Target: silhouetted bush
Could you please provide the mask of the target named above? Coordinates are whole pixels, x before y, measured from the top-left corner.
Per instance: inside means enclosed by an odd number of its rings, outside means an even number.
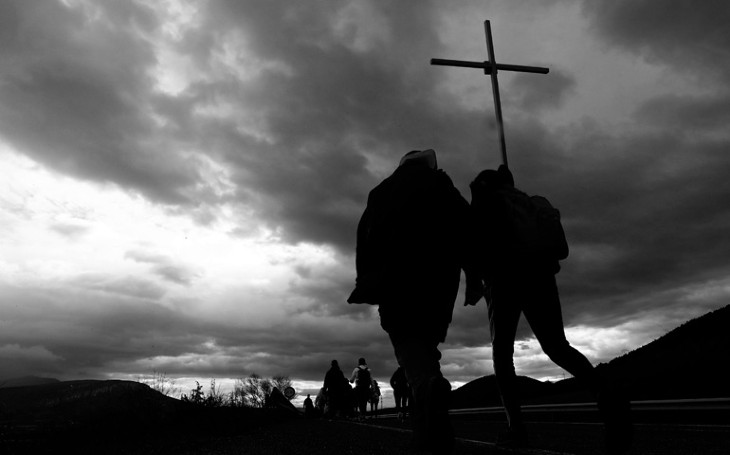
[[[221,393],[220,386],[216,386],[216,381],[212,378],[207,395],[203,392],[203,386],[197,381],[195,386],[188,395],[183,393],[179,399],[184,402],[207,407],[264,408],[268,398],[274,388],[283,391],[292,386],[292,380],[286,375],[277,375],[270,378],[265,378],[253,373],[246,378],[236,379],[233,391],[227,394]],[[286,398],[290,401],[297,396],[296,392],[293,396]]]

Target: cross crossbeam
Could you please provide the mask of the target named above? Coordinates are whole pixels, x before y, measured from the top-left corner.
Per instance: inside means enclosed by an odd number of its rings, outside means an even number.
[[[497,63],[495,58],[492,38],[490,21],[486,19],[484,23],[485,29],[486,41],[489,60],[481,62],[441,59],[431,59],[431,64],[434,65],[477,68],[483,69],[485,74],[491,76],[496,118],[498,123],[501,153],[503,163],[507,166],[506,141],[505,143],[504,129],[499,92],[499,88],[497,76],[499,70],[531,73],[546,74],[549,72],[549,68],[530,66],[516,65]]]
[[[433,58],[431,61],[431,65],[452,66],[459,67],[480,68],[484,69],[485,74],[491,74],[492,70],[492,65],[490,61],[479,62]],[[496,66],[498,70],[524,72],[545,74],[549,73],[549,68],[541,67],[518,65],[497,63]]]

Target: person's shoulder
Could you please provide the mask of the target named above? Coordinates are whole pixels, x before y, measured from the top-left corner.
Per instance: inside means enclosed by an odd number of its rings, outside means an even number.
[[[430,178],[434,185],[441,191],[448,193],[457,193],[460,195],[459,191],[456,188],[450,176],[442,169],[439,169],[432,172]]]
[[[452,184],[453,186],[453,182],[451,178],[448,174],[447,172],[442,169],[437,169],[433,174],[436,178],[445,183]]]
[[[391,193],[399,184],[400,179],[398,179],[396,175],[392,174],[384,179],[369,191],[368,196],[368,201],[370,202],[387,198],[387,195]]]

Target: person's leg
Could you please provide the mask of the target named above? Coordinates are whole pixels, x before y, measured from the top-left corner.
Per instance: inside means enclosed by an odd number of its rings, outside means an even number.
[[[543,350],[550,359],[589,387],[595,394],[598,390],[598,384],[593,366],[584,355],[570,345],[565,335],[559,295],[554,275],[547,274],[531,279],[530,293],[523,305],[523,311],[528,322]]]
[[[327,403],[328,411],[327,413],[330,418],[336,417],[339,413],[339,409],[341,405],[340,402],[340,395],[335,392],[330,392],[328,398]]]
[[[403,335],[389,333],[394,349],[397,361],[404,369],[413,394],[411,405],[414,433],[414,443],[417,447],[428,448],[435,453],[448,453],[453,448],[453,432],[448,415],[448,398],[451,386],[441,373],[440,364],[441,353],[438,349],[438,340],[423,336]]]
[[[395,403],[395,411],[398,419],[401,420],[404,418],[402,406],[402,395],[400,391],[394,388],[393,391]]]
[[[359,411],[362,417],[364,417],[367,411],[368,389],[363,387],[357,387],[356,392],[358,401]]]
[[[522,422],[518,384],[513,360],[515,335],[521,312],[519,284],[506,281],[500,281],[493,284],[491,292],[491,299],[487,302],[492,345],[493,363],[496,378],[504,408],[507,415],[509,428],[518,428],[522,426]]]
[[[588,387],[594,395],[605,424],[607,446],[610,453],[625,453],[631,445],[633,434],[630,412],[630,403],[625,395],[600,379],[595,369],[585,356],[570,345],[565,336],[558,290],[554,275],[549,275],[535,280],[532,290],[536,294],[524,308],[524,313],[543,350],[550,359]]]
[[[395,404],[395,410],[398,414],[401,410],[401,396],[400,392],[394,389],[393,392]]]

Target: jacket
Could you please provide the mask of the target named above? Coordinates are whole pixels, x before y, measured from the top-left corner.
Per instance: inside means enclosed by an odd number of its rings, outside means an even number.
[[[393,173],[370,192],[366,208],[359,223],[357,232],[356,263],[357,274],[356,287],[348,302],[378,304],[382,327],[388,332],[419,331],[433,333],[443,342],[452,317],[453,308],[459,285],[461,269],[467,268],[469,241],[468,231],[469,205],[461,195],[445,172],[420,165],[407,163],[397,168]]]

